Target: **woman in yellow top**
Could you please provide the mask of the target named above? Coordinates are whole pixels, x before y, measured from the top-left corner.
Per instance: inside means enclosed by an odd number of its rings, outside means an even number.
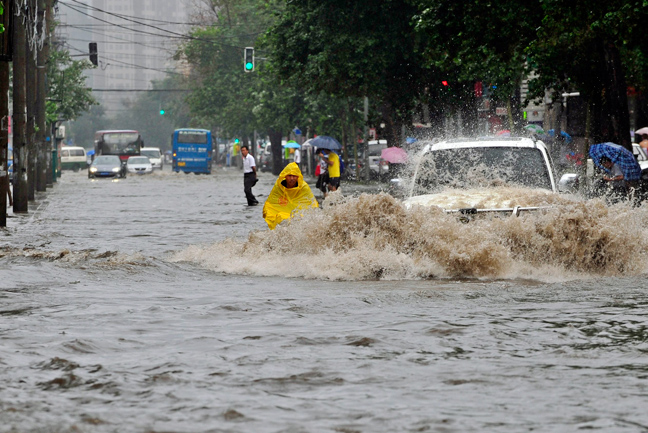
[[[303,179],[302,173],[296,163],[287,164],[279,176],[263,207],[263,217],[267,223],[270,229],[273,229],[283,220],[292,218],[295,214],[304,209],[319,207],[318,203],[313,194],[309,186]]]
[[[339,157],[334,151],[330,151],[326,149],[323,149],[322,152],[325,161],[328,165],[328,169],[329,177],[328,187],[329,191],[335,191],[339,188],[340,184],[340,162]]]

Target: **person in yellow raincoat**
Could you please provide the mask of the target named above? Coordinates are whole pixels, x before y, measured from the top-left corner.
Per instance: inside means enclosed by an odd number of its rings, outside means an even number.
[[[300,210],[319,207],[318,203],[313,194],[308,184],[304,181],[303,176],[297,164],[293,162],[287,165],[280,174],[263,207],[263,217],[272,231],[282,220],[291,218]]]

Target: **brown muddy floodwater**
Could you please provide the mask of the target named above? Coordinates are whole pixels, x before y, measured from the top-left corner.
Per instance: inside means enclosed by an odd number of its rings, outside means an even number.
[[[464,224],[436,209],[405,209],[397,200],[382,194],[351,196],[333,198],[317,211],[269,232],[261,216],[261,207],[246,207],[240,170],[220,170],[209,177],[162,172],[118,181],[88,179],[85,173],[66,172],[55,187],[38,196],[27,215],[10,217],[8,229],[0,231],[0,432],[41,433],[118,432],[499,432],[648,431],[648,256],[648,211],[554,196],[551,209],[518,218],[491,218]],[[263,202],[275,179],[265,172],[254,191]]]

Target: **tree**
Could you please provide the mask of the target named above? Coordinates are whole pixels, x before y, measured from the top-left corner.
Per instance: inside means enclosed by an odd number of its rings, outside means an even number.
[[[409,2],[402,0],[372,0],[360,2],[350,2],[342,0],[323,2],[312,0],[298,0],[285,3],[285,9],[280,10],[277,21],[266,33],[265,37],[275,74],[283,80],[289,80],[312,94],[325,93],[340,98],[368,96],[370,100],[378,102],[374,106],[383,106],[392,142],[400,143],[401,125],[410,121],[413,108],[430,81],[429,71],[425,69],[422,59],[416,48],[418,39],[411,22],[416,10]]]
[[[593,0],[588,2],[587,7],[565,0],[549,0],[541,2],[544,17],[536,39],[529,47],[530,62],[539,75],[532,88],[536,97],[542,96],[545,88],[553,89],[556,94],[565,91],[579,91],[587,102],[590,115],[590,136],[594,142],[611,141],[630,148],[629,119],[627,96],[627,70],[635,70],[626,63],[630,59],[640,59],[648,41],[642,24],[648,17],[648,11],[643,0]],[[643,75],[635,75],[638,84],[645,86],[645,71]],[[645,57],[638,63],[645,69],[647,65]]]
[[[93,66],[86,60],[76,61],[71,59],[68,50],[51,50],[47,68],[49,88],[46,110],[48,123],[53,123],[61,119],[74,120],[93,105],[99,104],[91,94],[91,88],[86,87],[86,78],[82,73]]]
[[[506,104],[512,104],[510,111],[510,120],[514,121],[520,111],[519,92],[521,82],[525,76],[526,50],[529,44],[535,37],[535,29],[541,24],[542,12],[539,2],[501,1],[477,0],[469,2],[458,2],[450,0],[415,0],[420,11],[415,20],[417,33],[420,39],[420,49],[424,55],[426,65],[449,82],[443,87],[439,79],[430,89],[428,101],[433,104],[441,103],[458,110],[468,106],[470,112],[475,113],[474,85],[478,80],[492,91],[491,99],[500,100]],[[520,127],[519,122],[512,122],[511,128]]]

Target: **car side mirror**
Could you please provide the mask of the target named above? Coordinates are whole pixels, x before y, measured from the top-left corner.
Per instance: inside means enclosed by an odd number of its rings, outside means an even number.
[[[579,189],[580,180],[579,175],[571,173],[563,174],[558,184],[558,188],[559,192],[566,193],[577,193]]]

